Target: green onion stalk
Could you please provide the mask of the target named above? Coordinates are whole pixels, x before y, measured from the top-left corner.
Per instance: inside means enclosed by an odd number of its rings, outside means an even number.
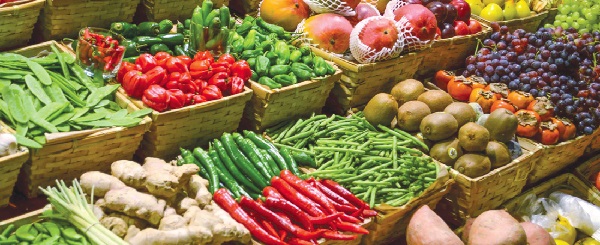
[[[92,210],[93,198],[93,188],[89,204],[85,198],[85,195],[78,181],[74,179],[72,187],[67,187],[63,180],[59,181],[56,179],[57,187],[40,188],[43,193],[47,196],[49,201],[53,208],[57,213],[76,227],[83,233],[84,233],[93,244],[104,245],[126,245],[127,243],[122,239],[100,224],[99,220],[94,214]]]

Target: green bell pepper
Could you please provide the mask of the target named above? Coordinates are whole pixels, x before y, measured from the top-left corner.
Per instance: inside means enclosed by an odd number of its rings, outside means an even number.
[[[159,52],[167,52],[172,53],[168,46],[164,44],[160,43],[161,44],[155,44],[151,46],[150,51],[151,54],[154,55]]]
[[[137,25],[131,23],[125,22],[115,22],[111,24],[110,29],[111,31],[115,33],[120,34],[125,38],[129,39],[133,38],[137,35],[138,29]]]
[[[162,34],[166,34],[170,32],[174,25],[172,21],[168,19],[164,19],[158,23],[159,27],[159,33]]]
[[[296,79],[293,78],[286,74],[281,74],[283,75],[277,75],[272,78],[274,81],[282,85],[283,87],[292,85]]]
[[[137,34],[141,36],[151,36],[153,37],[159,34],[160,32],[160,28],[158,23],[154,22],[143,22],[138,25],[138,32]]]
[[[262,55],[261,55],[257,57],[256,62],[256,71],[259,76],[264,76],[268,75],[269,70],[271,61],[266,57]]]
[[[289,73],[291,71],[291,67],[288,65],[274,65],[270,67],[269,72],[269,76],[273,77],[273,76],[285,74]]]
[[[275,89],[283,87],[282,86],[282,85],[276,82],[272,79],[268,77],[264,76],[262,78],[261,76],[259,80],[258,78],[258,83],[261,84],[265,85],[271,89]]]
[[[275,45],[275,53],[276,53],[278,57],[276,63],[278,65],[285,65],[289,63],[290,57],[290,50],[287,43],[284,41],[277,41]]]

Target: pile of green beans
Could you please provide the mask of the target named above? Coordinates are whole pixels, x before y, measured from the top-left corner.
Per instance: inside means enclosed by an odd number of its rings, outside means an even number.
[[[277,147],[286,148],[293,152],[298,151],[314,156],[317,166],[315,171],[308,173],[305,177],[312,177],[330,179],[338,182],[348,188],[361,199],[368,201],[370,206],[383,203],[393,206],[402,206],[413,198],[417,197],[436,180],[439,167],[431,158],[422,152],[430,150],[425,144],[411,135],[398,129],[393,129],[380,125],[376,127],[365,120],[360,112],[347,118],[336,115],[328,117],[324,115],[314,115],[310,118],[283,123],[265,131]]]

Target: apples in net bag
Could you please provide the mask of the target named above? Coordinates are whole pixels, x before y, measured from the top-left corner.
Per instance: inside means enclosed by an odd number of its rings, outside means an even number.
[[[391,59],[399,56],[405,48],[405,36],[409,33],[401,26],[407,24],[403,22],[397,22],[390,18],[379,16],[374,16],[363,20],[356,25],[350,36],[350,49],[353,56],[359,63],[369,63]]]

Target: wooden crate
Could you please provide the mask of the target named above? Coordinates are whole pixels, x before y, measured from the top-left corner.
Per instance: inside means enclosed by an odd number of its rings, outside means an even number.
[[[374,224],[369,234],[363,237],[361,244],[371,245],[392,244],[405,236],[407,226],[412,215],[417,209],[423,205],[427,205],[434,209],[439,201],[453,188],[454,180],[449,178],[449,174],[444,167],[438,174],[436,181],[430,186],[418,197],[401,207],[394,207],[387,205],[377,205],[374,209],[380,213],[375,217]]]
[[[29,159],[29,151],[24,147],[20,147],[20,152],[9,155],[8,156],[0,157],[0,208],[8,205],[13,192],[14,187],[21,168],[24,163]],[[16,133],[0,121],[1,133]]]
[[[366,104],[372,97],[378,93],[383,92],[389,93],[392,87],[398,82],[408,78],[412,78],[416,73],[418,68],[422,61],[423,57],[420,53],[410,53],[387,61],[365,64],[361,64],[350,61],[339,56],[318,48],[312,47],[313,52],[317,55],[336,64],[342,70],[342,74],[339,82],[336,82],[326,102],[326,108],[332,112],[339,114],[345,114],[349,109]]]
[[[507,26],[511,32],[518,29],[522,29],[528,32],[536,32],[540,26],[542,22],[548,15],[548,11],[545,11],[523,18],[506,21],[496,21],[501,26]],[[491,22],[480,17],[476,15],[472,15],[473,18],[489,26]]]
[[[252,97],[253,91],[245,86],[244,92],[217,100],[202,103],[160,113],[154,111],[151,116],[153,122],[149,130],[144,136],[139,148],[136,152],[136,157],[143,160],[147,157],[156,157],[164,159],[168,161],[174,159],[180,154],[180,147],[188,149],[207,145],[209,141],[220,136],[225,132],[230,132],[234,131],[238,128],[246,102]],[[127,96],[121,87],[118,92],[124,100],[135,104],[137,108],[142,108],[146,107],[142,101]]]
[[[139,125],[129,128],[119,127],[94,129],[79,131],[46,134],[46,144],[40,149],[32,150],[30,158],[22,167],[16,185],[17,190],[31,198],[36,197],[40,192],[37,188],[55,184],[55,179],[59,178],[68,181],[79,177],[82,173],[94,170],[109,172],[111,163],[118,160],[132,159],[135,148],[140,144],[143,134],[149,127],[151,121],[149,117],[145,117]],[[54,44],[66,52],[69,50],[53,41],[50,41],[13,51],[28,57],[35,56],[41,52],[50,50],[50,45]],[[139,110],[131,103],[124,103],[124,99],[119,102],[117,93],[117,101],[121,107],[131,111]]]
[[[284,121],[302,117],[309,116],[313,113],[320,113],[325,104],[326,100],[336,81],[340,80],[341,72],[338,68],[337,72],[333,75],[321,78],[317,78],[307,81],[278,89],[271,89],[253,81],[250,82],[251,87],[254,92],[252,98],[245,107],[243,119],[240,124],[240,128],[260,131]]]
[[[186,19],[191,18],[192,14],[194,8],[202,4],[202,0],[191,0],[193,1],[185,0],[141,0],[141,9],[146,18],[145,20],[159,22],[165,19],[169,19],[173,21],[177,21],[178,20],[182,22]],[[213,0],[215,8],[229,5],[229,0]]]
[[[432,43],[431,47],[420,52],[424,57],[417,71],[417,76],[424,78],[433,76],[438,70],[453,70],[465,67],[465,60],[469,55],[473,55],[476,50],[478,42],[483,42],[483,40],[489,37],[493,29],[483,22],[480,22],[482,26],[483,30],[476,34],[461,36],[456,36],[451,38],[436,40]]]
[[[598,129],[596,129],[592,135],[592,140],[590,144],[586,150],[586,153],[591,154],[597,154],[600,149],[600,128]]]
[[[77,38],[79,32],[82,28],[87,27],[110,28],[111,23],[119,21],[132,22],[133,17],[140,0],[46,0],[45,5],[41,14],[34,33],[34,40],[38,42],[50,40],[62,39],[66,37],[73,38]]]
[[[537,161],[539,161],[542,152],[538,146],[527,146],[522,147],[523,154],[510,163],[500,168],[495,169],[485,175],[475,178],[471,178],[464,175],[453,169],[450,170],[451,177],[455,182],[454,188],[450,192],[442,201],[439,205],[444,205],[444,209],[450,211],[447,218],[450,218],[452,223],[456,224],[460,224],[469,217],[475,217],[485,211],[499,207],[506,201],[520,194],[527,182],[527,178]]]
[[[593,139],[592,135],[583,135],[571,140],[553,145],[544,145],[529,139],[520,139],[519,141],[526,147],[532,147],[537,146],[541,147],[542,154],[539,161],[534,165],[530,175],[528,178],[527,185],[535,184],[536,183],[559,172],[574,163],[577,159],[583,155]]]
[[[46,206],[40,209],[26,213],[22,215],[9,219],[1,221],[0,222],[0,231],[2,231],[12,224],[13,225],[17,228],[23,225],[30,224],[34,222],[38,221],[41,219],[40,217],[44,211],[51,210],[51,206],[50,205],[46,205]]]
[[[18,2],[4,4],[4,6],[0,8],[0,38],[0,50],[8,50],[24,46],[28,43],[32,36],[34,26],[40,14],[40,10],[44,7],[45,0],[26,0],[24,1],[16,1]]]
[[[578,176],[581,180],[585,182],[589,185],[592,186],[596,186],[595,183],[595,178],[597,173],[600,172],[600,154],[595,156],[594,156],[587,160],[577,167],[576,168],[574,172],[576,176]]]

